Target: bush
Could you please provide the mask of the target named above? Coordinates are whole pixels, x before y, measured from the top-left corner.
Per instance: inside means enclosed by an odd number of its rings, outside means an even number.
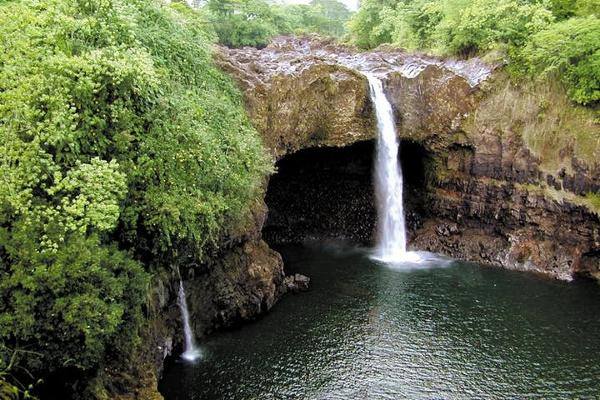
[[[473,0],[468,6],[461,11],[456,19],[447,19],[439,32],[439,39],[447,48],[450,53],[457,54],[471,54],[489,50],[499,47],[519,47],[524,45],[530,35],[547,27],[554,19],[552,13],[541,3],[532,3],[515,0],[502,0],[498,1],[486,0]]]
[[[381,44],[392,42],[392,28],[389,23],[392,17],[390,14],[397,2],[393,0],[365,0],[361,2],[359,10],[352,16],[349,22],[350,36],[353,43],[359,47],[364,49],[368,49],[376,47]]]
[[[29,228],[14,233],[8,241],[3,232],[5,259],[11,266],[3,265],[3,270],[11,276],[0,281],[0,289],[5,294],[0,310],[0,327],[1,339],[5,342],[26,346],[27,350],[40,355],[29,355],[20,362],[21,366],[36,371],[43,370],[52,371],[60,367],[73,366],[83,370],[92,368],[102,360],[107,346],[114,350],[128,351],[122,343],[131,343],[136,337],[140,314],[147,283],[147,277],[139,263],[131,259],[126,252],[119,251],[113,246],[102,245],[96,236],[85,238],[78,234],[68,237],[56,252],[38,252],[31,243]]]
[[[551,0],[551,10],[558,20],[569,18],[575,16],[586,16],[594,14],[600,16],[600,0]]]
[[[567,87],[569,95],[575,102],[585,105],[590,105],[596,103],[600,100],[600,19],[594,16],[583,18],[573,18],[558,23],[534,35],[529,43],[522,51],[522,55],[532,74],[544,76],[555,75],[561,79]]]
[[[259,191],[264,175],[271,170],[271,163],[244,112],[241,97],[232,82],[212,62],[213,37],[202,15],[181,4],[147,0],[15,0],[0,3],[0,271],[0,371],[6,374],[8,349],[28,349],[18,363],[38,375],[66,367],[94,371],[110,349],[127,356],[136,340],[149,272],[182,262],[180,248],[196,259],[238,223]],[[145,272],[140,262],[148,262]]]

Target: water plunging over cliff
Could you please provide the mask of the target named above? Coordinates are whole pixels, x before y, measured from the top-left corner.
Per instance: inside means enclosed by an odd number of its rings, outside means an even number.
[[[190,324],[189,313],[184,289],[181,279],[180,283],[178,295],[178,304],[180,308],[182,320],[184,331],[185,347],[184,352],[182,356],[185,360],[192,361],[196,360],[200,355],[199,351],[196,347],[194,341],[193,335]]]
[[[371,96],[376,112],[378,133],[375,166],[375,184],[378,218],[378,233],[376,255],[377,259],[387,263],[408,262],[416,262],[420,260],[419,255],[413,252],[406,252],[406,228],[403,203],[403,179],[401,167],[398,161],[399,146],[392,107],[385,95],[381,80],[372,75],[366,74],[369,82]]]

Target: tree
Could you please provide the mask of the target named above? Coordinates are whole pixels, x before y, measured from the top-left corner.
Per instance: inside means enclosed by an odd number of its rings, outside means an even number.
[[[392,27],[387,24],[381,24],[386,19],[382,13],[389,13],[389,10],[393,10],[397,2],[394,0],[364,0],[359,9],[352,17],[349,22],[349,26],[353,43],[362,48],[366,49],[373,48],[383,43],[390,43],[392,40]]]
[[[25,348],[16,362],[37,377],[68,367],[92,376],[108,358],[126,358],[137,341],[150,275],[163,269],[199,259],[244,218],[248,205],[258,196],[264,175],[271,170],[271,162],[244,112],[241,96],[232,81],[212,63],[213,34],[201,14],[182,4],[145,0],[14,0],[0,3],[0,268],[0,372],[9,364],[10,350]]]
[[[274,35],[278,33],[278,26],[275,21],[277,16],[268,4],[262,0],[209,0],[207,6],[211,15],[211,20],[220,42],[226,46],[235,47],[251,46],[262,47],[266,45]]]
[[[543,76],[553,75],[559,77],[566,85],[570,96],[575,102],[585,105],[591,105],[600,101],[600,19],[594,16],[573,18],[555,24],[533,36],[531,40],[523,50],[522,55],[531,73]]]

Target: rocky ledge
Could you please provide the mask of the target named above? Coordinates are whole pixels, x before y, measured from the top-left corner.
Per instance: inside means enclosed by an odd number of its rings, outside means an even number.
[[[582,194],[600,191],[600,164],[585,162],[567,154],[563,164],[568,166],[555,171],[542,168],[541,161],[527,145],[519,129],[519,120],[507,124],[497,115],[491,98],[501,84],[493,68],[476,59],[465,61],[437,59],[385,48],[363,54],[351,48],[312,38],[279,38],[264,49],[221,49],[217,57],[223,68],[231,73],[243,90],[249,114],[275,157],[281,159],[300,150],[318,147],[346,147],[375,137],[374,117],[365,72],[379,76],[395,112],[401,142],[418,146],[424,155],[424,181],[420,188],[419,205],[409,204],[418,215],[411,219],[411,246],[446,254],[462,259],[513,269],[535,271],[566,280],[577,276],[600,277],[600,222],[597,212],[582,202]],[[288,211],[301,214],[301,209]]]

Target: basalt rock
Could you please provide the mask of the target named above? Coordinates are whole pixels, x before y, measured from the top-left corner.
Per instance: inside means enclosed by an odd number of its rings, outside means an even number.
[[[266,212],[265,202],[259,201],[249,213],[251,217],[235,231],[228,233],[215,253],[202,260],[191,259],[177,268],[165,269],[162,274],[155,275],[150,289],[147,313],[148,317],[144,327],[141,331],[142,343],[131,357],[136,363],[125,366],[121,365],[104,371],[103,381],[110,382],[107,397],[120,400],[157,400],[162,398],[156,389],[166,360],[183,352],[183,331],[180,312],[177,302],[180,275],[185,288],[192,329],[196,338],[200,339],[217,330],[231,327],[256,318],[270,309],[289,288],[284,282],[283,262],[280,255],[271,249],[261,238],[261,232]]]
[[[287,291],[289,292],[296,293],[308,290],[310,282],[310,278],[301,274],[296,273],[296,274],[285,277],[284,283]]]
[[[570,169],[553,172],[542,170],[540,161],[527,146],[516,125],[494,123],[494,118],[478,118],[481,113],[493,114],[494,110],[485,101],[496,88],[494,68],[476,59],[467,61],[445,60],[383,48],[368,53],[312,38],[279,38],[265,49],[220,49],[218,56],[219,62],[238,82],[243,91],[249,114],[273,154],[279,159],[303,149],[318,147],[341,147],[376,138],[375,123],[365,73],[374,74],[382,79],[386,93],[395,111],[399,135],[403,145],[412,144],[420,148],[425,158],[424,182],[418,188],[418,200],[408,204],[411,247],[439,252],[463,259],[521,270],[537,271],[561,279],[570,279],[575,275],[600,276],[600,221],[597,214],[578,201],[580,195],[600,190],[600,164],[587,164],[573,157]],[[276,201],[271,205],[273,215],[266,227],[279,226],[278,236],[287,241],[311,237],[309,230],[323,231],[329,226],[339,230],[335,235],[364,238],[364,232],[374,232],[373,212],[362,213],[370,218],[361,223],[352,222],[357,213],[338,211],[331,222],[315,210],[303,215],[301,208],[313,209],[322,205],[333,210],[355,210],[356,204],[346,201],[350,195],[316,194],[314,189],[290,188],[273,192],[273,199],[285,198],[285,191],[294,190],[296,198],[310,192],[305,202],[297,200],[294,207],[280,207]],[[364,198],[360,205],[372,200],[365,194],[356,192],[353,198]],[[327,177],[325,185],[335,187],[335,182]],[[312,184],[319,185],[319,176],[315,175]],[[287,223],[294,224],[286,231],[281,227]],[[363,191],[371,190],[370,184],[363,184]],[[318,216],[316,224],[306,216]],[[410,167],[405,173],[405,177],[412,173]],[[299,226],[301,234],[293,236]]]
[[[371,242],[376,223],[366,155],[351,153],[357,149],[371,152],[376,134],[374,113],[364,72],[380,77],[396,116],[405,165],[407,222],[410,232],[410,246],[480,263],[543,273],[564,280],[579,274],[600,279],[600,221],[597,215],[574,200],[577,196],[600,189],[600,164],[589,165],[565,152],[565,157],[571,157],[569,168],[548,172],[541,169],[540,164],[515,128],[476,119],[480,112],[494,113],[493,106],[481,106],[495,87],[494,68],[474,59],[467,61],[446,60],[384,48],[366,53],[328,41],[307,38],[278,38],[265,49],[218,49],[217,62],[232,75],[242,89],[249,115],[275,158],[287,163],[285,179],[273,178],[266,198],[271,210],[263,232],[266,211],[263,202],[254,206],[253,218],[237,231],[229,233],[217,253],[199,265],[182,266],[181,273],[186,290],[194,333],[199,337],[218,329],[249,320],[270,309],[284,292],[305,289],[309,279],[301,276],[285,277],[281,257],[262,240],[262,235],[271,242],[340,237],[362,242]],[[123,387],[141,387],[120,398],[159,399],[155,388],[165,358],[182,348],[181,320],[176,304],[178,276],[173,272],[164,276],[156,276],[151,290],[146,328],[142,332],[144,344],[132,378],[121,378]],[[361,142],[341,159],[325,152],[299,158],[308,164],[289,160],[290,155],[319,147],[346,148]]]

